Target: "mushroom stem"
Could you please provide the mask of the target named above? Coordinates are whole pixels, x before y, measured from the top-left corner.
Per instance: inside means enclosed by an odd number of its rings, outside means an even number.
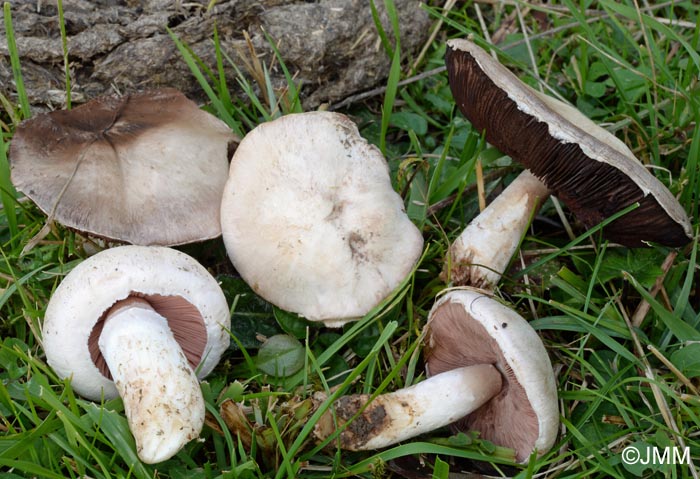
[[[472,221],[451,246],[449,250],[451,271],[449,277],[453,285],[467,285],[492,290],[498,283],[519,244],[523,234],[530,222],[532,215],[549,195],[548,187],[526,169],[485,209]]]
[[[167,460],[179,451],[183,445],[199,435],[203,426],[205,406],[198,380],[168,325],[167,320],[153,309],[146,300],[130,298],[116,304],[109,312],[99,339],[99,347],[105,359],[123,402],[129,425],[136,442],[137,452],[142,461],[150,464]]]
[[[348,423],[353,416],[367,404],[371,396],[364,394],[350,395],[339,398],[334,404],[335,418],[330,410],[323,415],[315,427],[314,433],[319,440],[324,440],[347,422],[345,429],[339,435],[340,444],[343,449],[354,450],[368,450],[382,448],[450,424],[474,411],[494,397],[502,389],[502,378],[500,373],[493,365],[483,364],[454,369],[434,376],[410,387],[376,397],[367,405],[359,416]]]

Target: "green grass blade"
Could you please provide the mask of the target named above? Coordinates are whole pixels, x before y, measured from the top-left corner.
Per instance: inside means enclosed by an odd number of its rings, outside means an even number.
[[[681,314],[685,308],[690,306],[690,300],[692,291],[695,286],[697,286],[695,273],[697,266],[698,243],[700,239],[696,233],[695,239],[692,246],[690,257],[688,262],[686,276],[680,292],[679,296],[674,305],[674,310]]]
[[[106,439],[124,460],[126,464],[132,465],[132,471],[138,477],[147,478],[151,475],[136,454],[136,449],[134,440],[126,419],[122,414],[110,410],[104,406],[100,406],[94,403],[86,403],[84,406],[88,416],[94,424],[99,426],[99,430],[104,434]]]
[[[551,300],[548,303],[566,314],[578,319],[578,324],[588,333],[596,338],[610,350],[632,362],[636,361],[635,356],[624,346],[617,341],[602,328],[596,327],[596,318],[583,313],[576,309],[564,304]]]
[[[65,81],[66,103],[66,109],[71,109],[72,98],[71,89],[72,91],[71,82],[70,66],[69,64],[67,38],[66,33],[64,12],[63,7],[63,0],[57,0],[57,6],[59,17],[59,24],[63,54]]]
[[[317,422],[333,403],[337,399],[344,394],[347,389],[359,376],[363,372],[389,339],[391,335],[396,329],[396,323],[389,323],[382,334],[375,343],[370,352],[360,363],[347,377],[344,381],[333,393],[329,394],[327,398],[311,416],[287,451],[287,455],[291,457],[295,455],[304,443],[311,433]],[[323,443],[318,445],[314,451],[319,450],[334,439],[343,430],[341,429],[326,439]],[[282,475],[284,471],[278,471],[276,478],[281,479]]]
[[[377,30],[377,33],[386,52],[389,57],[393,57],[394,50],[390,42],[381,22],[380,16],[378,11],[374,0],[370,0],[370,5],[373,21]]]
[[[33,474],[38,477],[49,479],[65,479],[65,475],[57,473],[38,464],[31,462],[7,459],[0,456],[0,466],[4,466],[8,470],[12,469]]]
[[[392,59],[383,102],[382,111],[380,139],[380,149],[386,157],[386,135],[388,131],[396,97],[401,74],[401,52],[400,33],[398,15],[393,0],[385,0],[384,3],[393,29],[394,37],[394,48],[392,49],[382,25],[374,1],[370,2],[372,9],[372,14],[376,29],[389,56]]]
[[[581,235],[568,243],[558,250],[543,257],[531,265],[517,273],[515,276],[520,277],[534,269],[541,266],[567,251],[572,247],[580,243],[585,239],[590,237],[597,233],[610,223],[639,207],[639,203],[634,203],[612,215],[597,225],[591,228]]]
[[[17,193],[11,180],[10,167],[8,157],[8,145],[0,133],[0,199],[3,207],[2,211],[6,220],[10,235],[12,248],[14,249],[19,238],[19,230],[17,220],[16,208],[17,204]]]
[[[207,80],[199,66],[193,54],[177,36],[172,30],[167,29],[168,33],[178,49],[186,63],[211,102],[218,116],[227,123],[230,128],[238,135],[242,137],[244,133],[241,129],[240,125],[229,112],[222,101],[216,94]]]
[[[677,42],[683,47],[684,51],[693,62],[697,70],[700,70],[700,53],[684,38],[675,30],[642,12],[641,17],[644,25],[649,27],[673,40]],[[634,22],[638,22],[639,18],[637,9],[631,6],[625,5],[621,2],[606,0],[600,0],[600,3],[610,10]]]
[[[626,273],[625,276],[642,297],[649,303],[653,311],[657,314],[659,318],[673,334],[681,341],[700,341],[700,332],[695,328],[681,319],[680,312],[675,314],[670,312],[641,285],[640,285],[634,277]]]
[[[215,51],[219,85],[218,86],[218,91],[223,105],[227,107],[232,105],[230,94],[227,83],[226,74],[223,62],[223,55],[220,43],[217,25],[215,23],[213,29]]]
[[[700,101],[693,100],[689,105],[695,119],[695,124],[693,131],[692,138],[685,167],[688,177],[688,185],[683,188],[680,199],[682,205],[684,205],[690,216],[695,218],[697,223],[698,215],[700,211],[700,175]]]
[[[386,138],[390,122],[391,115],[393,111],[401,73],[401,59],[400,50],[398,47],[394,53],[387,82],[386,90],[382,110],[381,124],[380,141],[380,151],[386,156],[387,152],[386,145]]]
[[[27,119],[31,116],[30,107],[23,81],[19,56],[16,44],[10,6],[9,2],[4,2],[4,20],[8,50],[10,55],[10,60],[17,93],[20,104],[21,111],[23,119]]]
[[[424,442],[414,442],[385,450],[360,461],[348,468],[347,472],[339,474],[335,477],[351,477],[370,472],[375,468],[376,464],[381,462],[385,463],[404,456],[417,455],[437,454],[445,456],[457,457],[477,461],[494,464],[513,465],[513,461],[509,460],[487,455],[474,450],[458,448]]]
[[[436,457],[433,470],[432,479],[449,479],[449,474],[450,468],[448,463],[442,460],[438,457]]]
[[[279,100],[282,101],[285,108],[284,113],[300,113],[304,111],[300,100],[300,91],[297,87],[292,76],[289,71],[276,44],[266,31],[264,33],[269,45],[272,49],[279,65],[283,72],[286,82],[287,90]]]

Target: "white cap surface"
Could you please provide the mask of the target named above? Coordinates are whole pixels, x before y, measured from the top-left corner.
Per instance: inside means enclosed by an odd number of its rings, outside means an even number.
[[[387,164],[379,150],[361,137],[354,123],[340,113],[310,112],[285,116],[257,127],[245,136],[233,157],[221,207],[223,240],[234,266],[256,293],[281,308],[333,326],[361,317],[384,299],[410,272],[421,253],[423,242],[421,234],[406,215],[402,200],[392,187]]]

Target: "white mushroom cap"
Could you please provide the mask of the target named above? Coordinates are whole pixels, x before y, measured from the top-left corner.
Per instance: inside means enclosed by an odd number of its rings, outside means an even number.
[[[426,367],[429,378],[412,386],[372,398],[366,394],[343,396],[320,419],[314,428],[314,435],[321,441],[336,433],[338,427],[344,428],[338,435],[340,448],[352,450],[364,450],[385,447],[450,424],[456,430],[477,430],[482,437],[499,445],[514,449],[518,460],[524,462],[534,449],[541,455],[551,448],[556,437],[559,421],[556,386],[550,361],[541,340],[527,322],[513,311],[487,296],[470,290],[454,290],[442,297],[431,310],[426,331]],[[316,400],[326,400],[324,394],[317,394]]]
[[[479,431],[482,437],[502,446],[513,448],[519,461],[525,461],[534,449],[541,455],[551,448],[556,438],[559,421],[556,384],[550,360],[540,338],[528,323],[514,311],[490,297],[472,290],[453,290],[441,297],[431,309],[427,325],[426,368],[429,375],[438,375],[449,370],[475,364],[492,364],[501,371],[505,383],[500,393],[483,406],[454,425],[455,430],[467,429]]]
[[[146,298],[181,297],[201,314],[202,324],[187,327],[178,333],[180,327],[165,314],[176,338],[192,336],[199,330],[206,333],[206,345],[195,364],[197,375],[200,379],[210,373],[229,344],[230,316],[226,300],[216,280],[194,259],[179,251],[163,247],[123,246],[102,251],[79,264],[65,277],[52,296],[46,311],[43,327],[43,345],[50,365],[61,378],[70,378],[75,392],[91,400],[116,397],[118,393],[113,382],[100,370],[93,360],[88,344],[96,325],[116,302],[135,294]]]
[[[361,317],[388,296],[410,272],[420,255],[423,243],[422,236],[406,215],[401,197],[393,190],[386,161],[379,151],[360,136],[356,126],[344,115],[327,112],[311,112],[285,116],[257,127],[244,137],[232,159],[221,208],[223,238],[229,255],[237,270],[259,295],[283,309],[297,313],[309,319],[336,326]]]

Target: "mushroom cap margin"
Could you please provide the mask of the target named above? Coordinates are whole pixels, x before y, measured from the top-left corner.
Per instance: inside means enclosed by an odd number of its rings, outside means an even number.
[[[103,95],[75,108],[41,114],[26,120],[19,125],[10,145],[9,156],[13,185],[28,197],[47,215],[54,215],[55,220],[69,228],[102,238],[134,244],[170,246],[220,237],[219,206],[228,167],[229,149],[237,138],[223,121],[204,111],[175,88],[164,88],[125,95]]]
[[[604,235],[627,246],[641,246],[644,242],[652,241],[669,246],[681,246],[689,242],[693,235],[690,221],[684,209],[663,184],[647,170],[623,142],[570,105],[534,90],[475,43],[466,39],[452,39],[447,42],[446,62],[452,90],[460,110],[479,130],[485,130],[487,141],[526,166],[552,190],[553,194],[563,201],[587,227],[591,227],[635,202],[640,202],[640,207],[604,227]],[[468,100],[469,95],[489,96],[488,100],[477,102]],[[469,75],[464,73],[478,69],[485,79],[473,79],[481,75]],[[499,100],[500,94],[512,102],[515,108]],[[466,81],[474,82],[473,88],[466,88]],[[504,126],[507,122],[512,124],[510,129]],[[496,95],[493,86],[500,92]],[[490,103],[496,104],[493,111]]]

